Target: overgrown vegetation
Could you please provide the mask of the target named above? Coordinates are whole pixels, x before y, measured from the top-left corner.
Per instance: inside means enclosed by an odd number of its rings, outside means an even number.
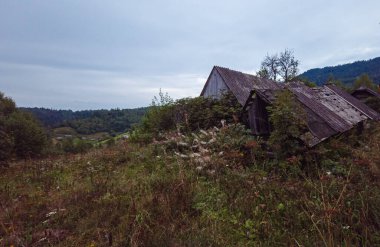
[[[231,95],[224,95],[221,101],[199,98],[174,100],[161,92],[139,127],[135,128],[128,140],[119,139],[107,147],[85,150],[79,154],[69,154],[42,159],[20,160],[0,170],[0,245],[7,246],[227,246],[380,246],[379,180],[380,176],[380,124],[368,122],[361,136],[354,130],[338,137],[331,138],[312,149],[305,148],[300,141],[304,132],[304,121],[293,112],[300,111],[290,92],[284,91],[270,109],[272,126],[276,128],[268,140],[251,136],[245,126],[237,121],[240,107]]]
[[[379,186],[378,182],[380,125],[368,129],[360,141],[354,136],[331,140],[312,152],[318,158],[307,164],[315,167],[315,173],[309,174],[299,168],[297,176],[283,176],[275,170],[273,161],[266,156],[259,140],[252,138],[238,125],[233,124],[218,129],[196,132],[190,136],[181,136],[174,132],[168,133],[163,140],[143,147],[127,142],[121,142],[111,148],[95,150],[83,155],[76,155],[17,163],[1,171],[0,188],[0,237],[1,245],[108,246],[220,246],[327,246],[348,245],[375,246],[380,243]],[[299,167],[297,160],[287,159],[288,166]]]
[[[277,95],[277,98],[273,105],[269,106],[268,109],[270,115],[269,119],[273,128],[270,135],[269,142],[279,159],[283,159],[293,155],[299,154],[303,145],[302,140],[302,135],[304,135],[307,129],[306,114],[300,104],[289,90],[285,90]]]
[[[170,98],[167,94],[160,92],[159,97],[154,99],[149,110],[142,120],[141,125],[134,129],[131,133],[131,140],[134,141],[150,142],[153,138],[160,139],[160,137],[165,131],[174,130],[184,133],[189,133],[196,130],[203,129],[207,129],[217,125],[222,118],[228,123],[237,121],[241,113],[241,107],[234,96],[230,93],[226,93],[219,100],[217,99],[198,97],[194,98],[186,98],[175,101]]]

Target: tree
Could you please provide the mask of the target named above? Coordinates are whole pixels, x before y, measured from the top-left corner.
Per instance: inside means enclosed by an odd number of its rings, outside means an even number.
[[[280,54],[278,63],[279,65],[279,73],[284,81],[287,82],[292,80],[296,77],[298,73],[298,68],[299,62],[296,58],[295,60],[293,52],[287,49],[285,49],[285,51]]]
[[[268,108],[270,115],[269,119],[272,125],[273,129],[270,135],[269,142],[273,149],[277,153],[278,157],[282,159],[295,154],[299,151],[302,144],[301,137],[306,131],[306,113],[294,96],[290,90],[284,90],[277,94],[275,102],[270,106]]]
[[[37,120],[33,118],[31,114],[18,110],[15,103],[11,98],[6,97],[0,91],[0,163],[5,163],[14,155],[21,158],[24,158],[40,154],[46,143],[46,135],[43,129]]]
[[[362,75],[358,77],[355,81],[353,85],[353,88],[354,90],[360,88],[358,87],[364,86],[373,90],[377,91],[377,87],[375,83],[373,81],[368,75],[369,74],[362,74]]]
[[[16,110],[15,104],[13,100],[9,98],[4,96],[4,95],[1,91],[0,94],[0,166],[5,165],[6,165],[12,154],[13,146],[13,139],[7,132],[6,125],[5,127],[6,121],[7,119],[10,114]]]
[[[278,77],[279,73],[279,58],[277,54],[271,55],[267,54],[261,64],[261,68],[259,72],[258,73],[259,76],[263,78],[268,78],[276,81]]]
[[[10,98],[9,97],[5,97],[3,93],[1,91],[0,93],[0,117],[5,117],[7,116],[16,110],[16,105],[14,101]]]
[[[2,125],[0,123],[0,166],[5,165],[6,165],[12,154],[13,145],[13,141],[11,137],[6,133]]]
[[[16,111],[11,114],[7,120],[6,125],[7,132],[13,137],[14,143],[14,152],[18,157],[23,158],[32,157],[41,153],[45,145],[46,141],[46,135],[40,124],[37,121],[31,114],[24,112],[20,111]]]
[[[166,93],[164,94],[160,89],[159,93],[159,97],[154,96],[152,103],[149,109],[141,121],[141,125],[145,132],[158,133],[163,130],[167,130],[176,126],[173,120],[173,114],[174,100]]]
[[[285,51],[280,53],[280,55],[275,54],[273,55],[266,55],[266,56],[261,64],[261,69],[257,73],[258,76],[264,78],[268,78],[273,80],[278,81],[288,82],[294,80],[298,74],[299,60],[295,59],[293,51],[285,49]]]

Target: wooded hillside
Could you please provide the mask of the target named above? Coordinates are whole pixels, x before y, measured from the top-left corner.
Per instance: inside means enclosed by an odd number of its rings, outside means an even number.
[[[147,111],[147,108],[141,107],[142,108],[128,109],[95,110],[71,111],[73,110],[55,110],[43,108],[20,108],[23,110],[31,113],[43,123],[45,127],[53,128],[60,127],[70,127],[80,134],[93,134],[99,132],[119,133],[130,129],[132,125],[139,123],[141,119]]]
[[[341,81],[342,83],[351,85],[355,80],[358,77],[363,74],[368,74],[369,76],[375,83],[380,84],[380,57],[364,61],[357,61],[352,63],[334,66],[328,66],[323,68],[319,68],[311,69],[301,74],[300,77],[303,77],[311,81],[316,83],[317,85],[321,85],[325,83],[329,79],[336,79]]]

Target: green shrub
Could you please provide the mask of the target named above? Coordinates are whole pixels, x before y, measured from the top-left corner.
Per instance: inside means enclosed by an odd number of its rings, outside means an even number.
[[[210,98],[199,97],[193,98],[186,98],[174,101],[166,94],[163,94],[160,90],[159,98],[155,97],[150,108],[144,117],[141,124],[135,129],[132,140],[136,141],[140,137],[145,140],[149,139],[146,137],[151,136],[158,139],[160,133],[170,130],[176,130],[185,133],[201,129],[207,129],[216,126],[220,126],[220,122],[223,118],[228,123],[236,122],[241,113],[241,106],[236,99],[231,93],[226,93],[219,100]]]
[[[14,113],[10,114],[6,122],[6,128],[8,132],[13,137],[14,143],[14,151],[17,156],[24,158],[37,155],[42,152],[47,140],[46,135],[40,124],[33,118],[31,114],[19,111],[15,111]]]
[[[275,152],[278,159],[285,159],[300,152],[305,144],[301,140],[301,135],[304,134],[307,128],[305,120],[306,118],[306,114],[292,93],[288,90],[282,90],[278,95],[273,105],[269,106],[268,109],[270,115],[269,119],[272,125],[273,129],[270,134],[269,143]]]
[[[14,145],[13,140],[5,131],[0,129],[0,166],[1,166],[7,163],[7,162],[11,157],[12,153],[12,149]]]
[[[0,91],[0,133],[1,137],[0,145],[2,150],[0,156],[0,162],[3,162],[8,159],[13,155],[22,158],[32,157],[41,154],[46,144],[47,137],[40,123],[30,114],[17,109],[15,103],[12,99],[5,97]]]
[[[62,149],[64,152],[69,153],[84,153],[91,149],[93,146],[90,142],[76,138],[65,138],[58,146],[58,148]]]
[[[153,138],[153,136],[150,132],[142,130],[144,129],[140,127],[135,127],[137,128],[133,128],[129,133],[129,137],[128,140],[134,143],[146,144],[151,142]]]

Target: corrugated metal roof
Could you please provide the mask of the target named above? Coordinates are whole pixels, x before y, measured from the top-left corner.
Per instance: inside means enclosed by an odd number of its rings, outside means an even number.
[[[357,124],[357,123],[367,119],[366,115],[354,107],[350,104],[343,98],[337,94],[327,87],[316,88],[314,91],[316,94],[316,99],[320,102],[327,108],[335,113],[345,121],[351,125],[351,126]]]
[[[315,93],[311,88],[299,83],[292,82],[288,84],[288,88],[294,93],[299,101],[304,105],[310,109],[320,117],[325,120],[327,124],[337,132],[342,132],[346,131],[352,127],[352,125],[340,117],[338,114],[327,107],[321,102]]]
[[[351,105],[366,115],[368,118],[376,120],[380,120],[380,114],[371,108],[343,90],[338,87],[334,85],[328,85],[325,87],[327,87],[343,98]]]

